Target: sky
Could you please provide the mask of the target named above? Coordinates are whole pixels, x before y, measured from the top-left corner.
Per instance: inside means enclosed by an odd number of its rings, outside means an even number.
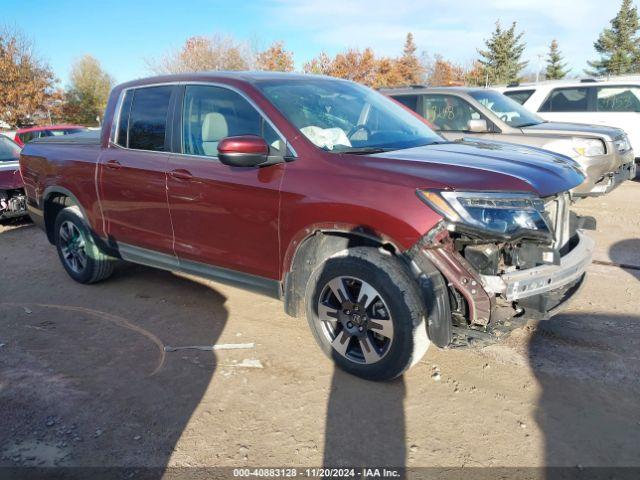
[[[180,0],[54,0],[0,0],[2,15],[0,22],[20,29],[34,42],[37,53],[50,64],[64,88],[67,82],[71,65],[84,54],[93,54],[119,83],[151,74],[147,61],[180,47],[189,36],[218,34],[230,35],[264,49],[273,41],[282,40],[293,53],[297,69],[322,51],[332,55],[347,48],[371,47],[380,55],[399,56],[407,32],[413,32],[419,51],[467,64],[477,57],[476,50],[491,33],[497,19],[506,25],[516,20],[519,29],[525,32],[526,49],[524,57],[531,62],[528,70],[536,70],[540,54],[546,55],[551,39],[557,39],[573,74],[582,74],[587,60],[597,58],[592,44],[620,7],[620,0],[389,0],[315,0],[307,1],[285,0]]]

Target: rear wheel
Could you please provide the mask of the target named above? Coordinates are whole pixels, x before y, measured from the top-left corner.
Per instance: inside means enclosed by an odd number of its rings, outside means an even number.
[[[56,218],[54,229],[56,247],[63,266],[71,278],[81,283],[94,283],[106,279],[112,274],[115,263],[115,259],[103,253],[95,243],[78,207],[72,206],[62,209]]]
[[[359,247],[347,250],[341,255],[329,259],[314,271],[307,287],[306,302],[307,318],[314,336],[324,352],[334,360],[339,367],[355,375],[372,380],[388,380],[396,377],[422,358],[429,345],[425,323],[425,311],[415,283],[399,261],[391,255],[369,247]]]

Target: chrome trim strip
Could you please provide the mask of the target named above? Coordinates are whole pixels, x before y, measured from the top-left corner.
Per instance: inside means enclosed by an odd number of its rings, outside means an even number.
[[[548,292],[559,288],[579,278],[591,263],[596,242],[581,231],[577,231],[579,239],[578,244],[566,255],[561,258],[560,265],[544,265],[524,270],[512,272],[497,276],[491,276],[481,275],[482,282],[488,290],[503,297],[508,301],[515,301]]]

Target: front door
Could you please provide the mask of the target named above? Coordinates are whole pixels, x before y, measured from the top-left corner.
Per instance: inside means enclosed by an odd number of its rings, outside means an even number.
[[[279,278],[279,188],[285,169],[285,164],[246,168],[225,166],[218,159],[217,143],[224,137],[249,134],[262,136],[270,146],[272,153],[284,152],[284,142],[271,126],[249,101],[234,90],[219,86],[187,85],[184,89],[179,152],[169,158],[168,195],[175,240],[175,251],[181,263],[198,262],[273,279]]]
[[[109,237],[117,242],[173,255],[173,239],[166,192],[166,173],[169,160],[168,143],[165,137],[169,115],[169,104],[174,87],[170,86],[145,87],[127,91],[123,100],[117,133],[112,143],[102,154],[99,160],[98,180],[100,201],[106,223],[106,231]]]
[[[423,103],[424,117],[432,124],[436,131],[448,140],[452,141],[460,139],[464,137],[475,137],[489,140],[495,138],[495,134],[490,131],[479,133],[469,131],[469,122],[472,120],[486,120],[488,128],[493,124],[474,107],[463,99],[455,95],[435,94],[427,94],[422,97]]]

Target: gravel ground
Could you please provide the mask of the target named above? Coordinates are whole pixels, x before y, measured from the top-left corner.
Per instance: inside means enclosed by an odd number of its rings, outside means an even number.
[[[88,287],[70,281],[43,234],[29,223],[0,227],[0,466],[309,466],[334,465],[443,466],[640,466],[640,310],[640,270],[613,265],[640,266],[640,182],[629,182],[606,198],[581,201],[576,210],[597,217],[598,262],[590,267],[587,283],[569,310],[549,321],[527,324],[501,343],[481,349],[430,350],[419,364],[400,380],[384,384],[365,382],[335,370],[315,345],[305,322],[286,317],[279,302],[226,286],[136,266],[122,266],[110,281]],[[188,349],[165,352],[165,347],[254,342],[254,349],[208,351]]]

